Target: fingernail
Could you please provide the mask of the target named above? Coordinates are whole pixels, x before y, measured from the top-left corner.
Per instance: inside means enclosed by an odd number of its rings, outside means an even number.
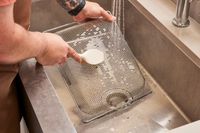
[[[114,17],[113,15],[113,21],[117,20],[116,19],[115,15]]]
[[[108,9],[107,12],[108,14],[112,14]]]

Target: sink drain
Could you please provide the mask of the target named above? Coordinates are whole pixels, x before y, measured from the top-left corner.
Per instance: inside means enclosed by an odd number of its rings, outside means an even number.
[[[110,95],[109,95],[106,100],[109,105],[113,107],[116,107],[121,104],[125,102],[125,103],[128,102],[128,98],[125,94],[119,93],[115,93]]]
[[[110,90],[106,92],[105,93],[103,101],[105,101],[105,104],[110,107],[110,108],[115,109],[121,108],[127,106],[130,101],[132,101],[132,97],[131,97],[130,93],[125,90],[121,89],[113,89],[111,90]]]

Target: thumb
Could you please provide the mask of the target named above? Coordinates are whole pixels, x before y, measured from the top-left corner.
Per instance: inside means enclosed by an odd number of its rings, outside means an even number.
[[[105,20],[110,21],[110,22],[115,21],[116,17],[114,17],[114,16],[110,14],[106,11],[103,9],[101,11],[101,15]]]
[[[80,56],[72,47],[68,46],[68,57],[70,57],[77,61],[77,62],[81,63],[82,62],[82,58]]]

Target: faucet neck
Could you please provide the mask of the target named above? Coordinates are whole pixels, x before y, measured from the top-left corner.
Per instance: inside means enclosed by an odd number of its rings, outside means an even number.
[[[189,19],[187,18],[189,18],[189,14],[190,4],[192,0],[177,0],[176,11],[176,15],[172,22],[175,26],[180,27],[188,27],[190,23]]]

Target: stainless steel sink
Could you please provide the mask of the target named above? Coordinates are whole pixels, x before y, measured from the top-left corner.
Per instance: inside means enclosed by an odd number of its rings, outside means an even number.
[[[76,105],[57,66],[45,67],[44,68],[47,75],[54,87],[57,95],[68,116],[69,116],[77,131],[81,133],[100,133],[105,132],[128,133],[139,133],[143,132],[146,133],[163,132],[180,126],[189,123],[191,118],[193,121],[199,113],[191,114],[189,103],[186,99],[187,95],[183,92],[181,92],[181,88],[185,88],[189,86],[184,83],[189,78],[187,74],[182,72],[181,66],[186,65],[189,70],[196,68],[192,61],[188,58],[176,46],[177,41],[173,41],[173,36],[163,31],[164,27],[142,7],[137,1],[131,0],[123,2],[120,11],[124,16],[118,22],[122,31],[124,30],[125,38],[137,59],[137,62],[146,80],[152,89],[153,94],[144,98],[135,103],[131,108],[113,113],[86,124],[82,123],[80,118],[79,118]],[[31,30],[38,30],[43,31],[67,24],[67,28],[74,24],[71,18],[60,8],[54,0],[42,0],[38,1],[33,1],[32,22]],[[95,0],[108,10],[112,11],[115,0],[111,1],[103,0],[99,1]],[[49,8],[42,9],[44,7],[48,7],[49,4]],[[194,71],[198,71],[198,69],[194,69]],[[187,106],[183,105],[186,103]]]
[[[111,23],[100,20],[95,20],[87,22],[83,24],[76,25],[69,28],[60,29],[55,32],[55,27],[52,31],[48,30],[48,32],[52,32],[57,34],[61,36],[72,47],[79,53],[81,53],[89,49],[97,49],[104,52],[105,59],[104,62],[96,66],[92,66],[87,64],[83,64],[81,65],[72,59],[68,59],[67,63],[63,65],[58,67],[63,77],[66,82],[66,85],[70,91],[74,100],[77,105],[79,113],[78,113],[81,118],[82,122],[90,122],[98,118],[115,111],[130,107],[133,103],[147,95],[151,93],[151,90],[148,84],[144,79],[136,62],[133,54],[120,31],[119,27],[117,26],[116,22]]]

